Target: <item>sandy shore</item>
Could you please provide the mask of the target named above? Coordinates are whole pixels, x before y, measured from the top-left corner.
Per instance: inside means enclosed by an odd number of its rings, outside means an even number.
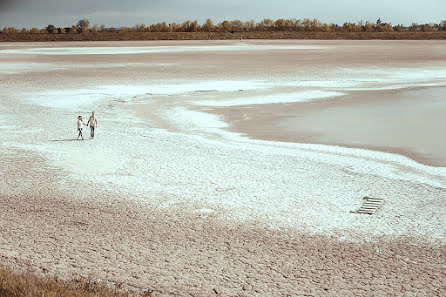
[[[0,65],[10,70],[0,72],[0,175],[0,259],[4,265],[67,278],[75,276],[89,277],[139,291],[150,289],[160,296],[237,296],[307,296],[442,295],[445,288],[446,168],[423,165],[401,155],[377,151],[318,144],[306,144],[249,139],[231,131],[224,118],[213,113],[220,104],[219,112],[230,109],[221,105],[262,99],[262,111],[278,98],[290,107],[307,100],[318,106],[341,98],[346,88],[389,88],[402,83],[414,86],[429,83],[441,83],[443,72],[436,68],[444,53],[438,50],[437,43],[341,42],[257,42],[240,44],[231,42],[218,42],[197,52],[187,46],[209,46],[207,42],[187,43],[58,43],[41,45],[52,49],[39,51],[39,44],[0,44],[1,48],[18,51],[0,54]],[[92,109],[96,111],[100,123],[94,140],[76,141],[76,115],[88,116]],[[372,216],[355,214],[364,196],[382,197],[385,205]],[[363,58],[379,59],[385,53],[400,54],[382,60],[380,74],[369,72],[351,73],[364,65]],[[427,69],[421,76],[413,65],[395,75],[395,67],[412,60],[417,51],[426,53],[415,63]],[[358,51],[347,70],[333,67],[337,57],[350,57],[352,48]],[[327,53],[325,62],[313,56]],[[384,73],[388,81],[377,79]],[[291,92],[299,97],[282,96]],[[147,49],[133,49],[142,46],[153,46]]]

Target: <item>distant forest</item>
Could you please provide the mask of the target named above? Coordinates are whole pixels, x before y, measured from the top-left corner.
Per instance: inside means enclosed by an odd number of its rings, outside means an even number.
[[[170,39],[175,40],[198,39],[330,39],[446,39],[446,20],[439,23],[431,23],[421,24],[413,23],[409,26],[395,25],[384,22],[379,19],[375,22],[363,22],[353,23],[347,22],[342,25],[323,23],[316,19],[265,19],[259,22],[234,20],[235,21],[225,21],[215,24],[208,18],[202,25],[195,21],[186,21],[180,24],[163,22],[149,25],[139,24],[132,27],[107,27],[103,25],[91,25],[89,20],[85,19],[79,20],[76,25],[69,27],[57,27],[51,24],[43,28],[26,28],[4,27],[0,32],[0,41],[32,41],[107,40],[161,40]]]

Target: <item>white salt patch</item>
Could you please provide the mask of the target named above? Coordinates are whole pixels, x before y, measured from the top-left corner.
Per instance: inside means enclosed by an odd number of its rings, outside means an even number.
[[[440,177],[446,181],[446,168],[430,166],[418,163],[410,158],[400,155],[382,152],[336,146],[312,144],[286,143],[251,139],[244,137],[240,134],[226,130],[228,124],[224,122],[221,116],[186,109],[177,107],[177,108],[165,112],[169,122],[173,124],[179,129],[183,131],[192,131],[202,134],[216,134],[221,136],[227,140],[234,141],[236,147],[242,143],[251,144],[251,150],[255,144],[257,149],[270,152],[273,148],[282,154],[288,154],[295,155],[296,149],[300,151],[299,154],[315,161],[337,166],[349,167],[351,171],[361,174],[376,174],[380,176],[397,179],[401,179],[420,182],[432,185],[438,187],[442,187],[445,185],[437,180]],[[292,149],[288,152],[282,150],[286,148]],[[400,167],[405,167],[407,170],[400,170]]]
[[[328,49],[330,46],[308,45],[265,45],[241,44],[239,45],[222,45],[200,46],[181,46],[177,45],[173,46],[158,46],[136,47],[73,47],[51,48],[36,48],[18,49],[0,50],[0,54],[22,54],[45,55],[96,55],[101,54],[105,55],[128,54],[160,53],[179,52],[194,52],[217,51],[256,51],[279,50],[317,50]]]
[[[412,87],[431,87],[442,86],[446,85],[446,80],[445,82],[431,83],[414,82],[406,84],[400,84],[390,85],[375,87],[371,86],[367,87],[346,88],[346,90],[351,91],[361,91],[382,90],[395,90],[404,89]]]
[[[25,63],[21,62],[0,62],[0,75],[11,74],[15,74],[33,72],[48,72],[57,70],[72,69],[86,68],[87,69],[110,68],[131,67],[166,67],[176,65],[179,63],[98,63],[78,64],[74,64],[56,63],[52,64],[48,63],[43,63],[29,62]]]
[[[46,63],[42,63],[26,62],[28,63],[20,62],[0,62],[0,74],[14,74],[28,72],[33,72],[52,71],[60,69],[64,68],[58,65]]]
[[[367,79],[340,79],[338,80],[304,80],[298,81],[282,82],[278,82],[277,85],[282,86],[308,87],[327,88],[344,88],[356,86],[366,82],[371,81]]]
[[[434,67],[414,68],[383,68],[361,69],[350,69],[352,68],[341,69],[340,73],[344,73],[349,76],[360,77],[368,77],[372,80],[362,89],[396,89],[419,85],[420,86],[428,86],[431,84],[446,84],[446,64],[445,67],[433,68]]]
[[[376,67],[366,68],[337,68],[323,74],[326,79],[320,79],[321,75],[317,75],[312,79],[304,76],[302,80],[294,81],[287,80],[287,77],[273,80],[271,84],[278,87],[282,86],[326,89],[359,90],[381,90],[400,89],[410,87],[417,87],[438,86],[446,84],[446,63],[443,68],[442,66],[435,67],[411,68],[380,68]]]
[[[212,80],[208,81],[199,81],[179,83],[172,84],[170,83],[162,83],[150,85],[147,85],[146,89],[148,93],[155,95],[189,95],[195,92],[231,92],[245,90],[255,90],[264,88],[268,87],[264,81],[252,80]]]
[[[204,208],[202,209],[198,209],[194,212],[201,214],[208,214],[215,213],[215,210],[211,209],[208,209]]]
[[[188,134],[193,131],[193,134],[206,136],[213,135],[218,135],[227,140],[239,141],[245,139],[241,134],[227,130],[229,126],[224,120],[222,116],[203,112],[195,111],[180,107],[175,107],[175,108],[163,111],[161,115],[163,117],[178,130]]]
[[[55,165],[65,168],[77,174],[84,175],[93,175],[114,173],[119,167],[120,162],[108,154],[104,154],[103,152],[99,152],[89,149],[80,150],[65,151],[61,160],[55,162]]]
[[[193,103],[194,105],[207,106],[240,106],[244,105],[265,104],[282,103],[305,102],[335,97],[345,95],[344,93],[331,91],[322,91],[317,90],[313,91],[302,91],[290,93],[281,93],[269,95],[260,96],[244,97],[236,98],[228,100],[217,100],[195,101]]]
[[[285,148],[305,150],[302,154],[308,156],[312,155],[312,160],[334,165],[342,166],[348,168],[352,172],[363,174],[375,174],[384,177],[420,182],[432,185],[438,187],[444,187],[446,184],[438,181],[441,180],[446,181],[446,167],[434,167],[418,163],[415,161],[405,156],[391,153],[361,149],[327,145],[315,144],[285,143],[250,139],[248,141],[253,144],[265,145]],[[400,169],[407,168],[404,170]]]
[[[286,81],[286,79],[282,79],[272,82],[272,85],[280,87],[281,86],[325,89],[341,89],[345,91],[389,90],[394,90],[412,87],[424,87],[441,86],[446,85],[446,67],[431,68],[427,67],[421,68],[376,68],[378,67],[360,69],[350,68],[339,68],[326,74],[327,80],[313,79],[308,79],[296,81]]]
[[[396,69],[392,68],[390,69],[386,69],[379,71],[393,80],[405,82],[408,81],[424,81],[434,79],[446,79],[446,68],[400,68]]]
[[[44,154],[49,159],[53,161],[55,165],[65,169],[72,174],[82,178],[96,178],[98,175],[103,177],[109,174],[116,174],[122,164],[122,160],[114,152],[104,148],[94,141],[84,140],[85,141],[79,140],[78,141],[66,142],[61,142],[49,144],[29,144],[13,142],[7,142],[2,144],[6,146],[39,152]]]
[[[27,97],[32,103],[49,107],[71,109],[87,108],[100,103],[104,103],[115,100],[127,101],[140,98],[145,98],[151,95],[167,96],[178,95],[192,95],[196,92],[208,91],[223,92],[232,92],[242,90],[250,90],[265,87],[264,83],[257,81],[198,81],[198,82],[178,84],[130,85],[106,85],[80,89],[63,89],[51,90],[28,94]]]
[[[56,108],[73,109],[85,108],[91,105],[104,100],[113,98],[113,94],[106,94],[102,93],[98,90],[78,89],[67,89],[63,90],[58,90],[46,91],[31,95],[27,95],[30,101],[38,105]]]
[[[96,105],[100,103],[104,103],[115,100],[119,100],[126,101],[139,96],[148,96],[147,93],[151,90],[150,87],[142,86],[108,85],[103,86],[98,86],[89,88],[79,89],[52,90],[28,95],[29,100],[34,103],[39,105],[56,108],[75,109],[90,107],[92,105]]]
[[[214,131],[220,131],[220,129],[229,127],[226,123],[221,120],[221,116],[195,111],[185,109],[180,107],[177,107],[167,111],[168,119],[176,126],[181,128],[181,130],[192,130],[197,131],[197,130],[210,132]]]
[[[399,89],[411,87],[419,87],[440,86],[446,84],[446,65],[442,67],[406,68],[380,68],[376,67],[368,68],[337,68],[330,72],[324,73],[326,79],[322,80],[317,76],[313,79],[306,78],[298,81],[292,81],[282,78],[270,82],[272,86],[302,87],[307,88],[332,89],[338,89],[354,91],[359,90],[384,90]]]
[[[104,115],[99,139],[92,141],[85,141],[46,143],[42,145],[21,145],[41,152],[68,173],[70,178],[100,183],[108,190],[123,194],[122,198],[139,197],[150,200],[161,199],[160,207],[174,207],[185,203],[203,205],[224,211],[226,220],[256,220],[278,227],[305,228],[305,231],[332,235],[343,229],[361,233],[361,238],[372,235],[403,233],[430,236],[444,240],[444,222],[440,220],[441,211],[434,212],[435,219],[426,215],[426,210],[421,209],[421,218],[415,206],[426,197],[417,197],[416,193],[407,199],[398,192],[401,179],[431,185],[445,186],[446,172],[419,165],[409,159],[397,155],[338,147],[259,141],[244,138],[222,141],[214,138],[206,138],[200,133],[190,132],[194,129],[210,129],[211,133],[228,127],[219,117],[176,108],[171,115],[180,127],[185,127],[185,134],[141,128],[135,129],[129,124],[125,130],[115,130],[114,118],[118,117],[122,111],[115,109]],[[377,222],[370,227],[370,218],[349,213],[363,196],[374,194],[376,190],[391,202],[373,219]],[[410,220],[406,225],[400,222],[406,217]],[[393,208],[403,207],[400,212],[394,212]],[[16,142],[34,140],[23,138]],[[397,222],[398,229],[390,224]],[[230,191],[215,191],[230,188]],[[443,174],[436,177],[432,173]]]
[[[290,154],[296,154],[295,149],[302,150],[300,154],[315,161],[343,167],[349,166],[352,172],[364,174],[375,174],[386,177],[422,182],[428,184],[438,187],[445,185],[437,182],[439,176],[446,180],[446,168],[442,167],[434,167],[418,163],[410,158],[400,155],[389,153],[362,149],[348,148],[337,146],[314,144],[284,143],[280,142],[257,140],[244,137],[240,134],[225,130],[229,125],[223,121],[221,116],[186,109],[178,107],[165,113],[169,121],[181,130],[215,134],[219,135],[228,140],[235,141],[236,145],[243,143],[255,145],[259,145],[257,149],[269,151],[273,148],[278,149],[282,154],[286,152],[281,150],[287,148],[291,149]],[[398,168],[402,166],[408,168],[408,170],[402,171]]]

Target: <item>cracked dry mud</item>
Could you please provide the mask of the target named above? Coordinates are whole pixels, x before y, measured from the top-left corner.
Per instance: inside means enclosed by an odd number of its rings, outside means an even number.
[[[3,153],[2,164],[15,164],[11,167],[2,166],[2,185],[0,204],[0,258],[2,264],[46,275],[55,275],[63,278],[84,277],[140,292],[150,290],[154,296],[389,296],[444,296],[446,283],[446,247],[441,244],[428,244],[406,237],[391,239],[382,238],[372,242],[358,243],[341,241],[334,237],[301,234],[293,231],[276,231],[266,228],[261,224],[234,224],[217,217],[193,213],[194,205],[180,209],[159,210],[146,203],[121,199],[111,192],[101,191],[92,183],[72,184],[69,191],[58,191],[57,181],[65,176],[60,172],[47,166],[44,160],[30,153],[11,151]],[[11,195],[19,186],[23,175],[29,176],[27,189]],[[40,170],[46,169],[50,182],[42,183]]]

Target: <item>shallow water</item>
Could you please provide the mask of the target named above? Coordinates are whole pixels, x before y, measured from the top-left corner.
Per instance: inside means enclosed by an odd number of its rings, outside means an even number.
[[[396,152],[402,152],[431,165],[446,166],[446,106],[446,88],[429,88],[418,90],[407,90],[383,95],[379,100],[367,100],[367,102],[356,102],[351,104],[334,106],[301,114],[292,118],[279,120],[277,126],[287,131],[295,134],[302,133],[315,135],[311,142],[363,147],[379,148]]]
[[[214,110],[214,112],[224,114],[226,119],[232,124],[231,129],[254,138],[283,141],[327,144],[340,146],[366,148],[403,154],[423,163],[436,166],[446,166],[446,140],[445,136],[446,118],[446,87],[430,87],[424,88],[383,91],[372,91],[358,92],[333,100],[317,103],[278,104],[266,106],[247,106],[234,110]]]

